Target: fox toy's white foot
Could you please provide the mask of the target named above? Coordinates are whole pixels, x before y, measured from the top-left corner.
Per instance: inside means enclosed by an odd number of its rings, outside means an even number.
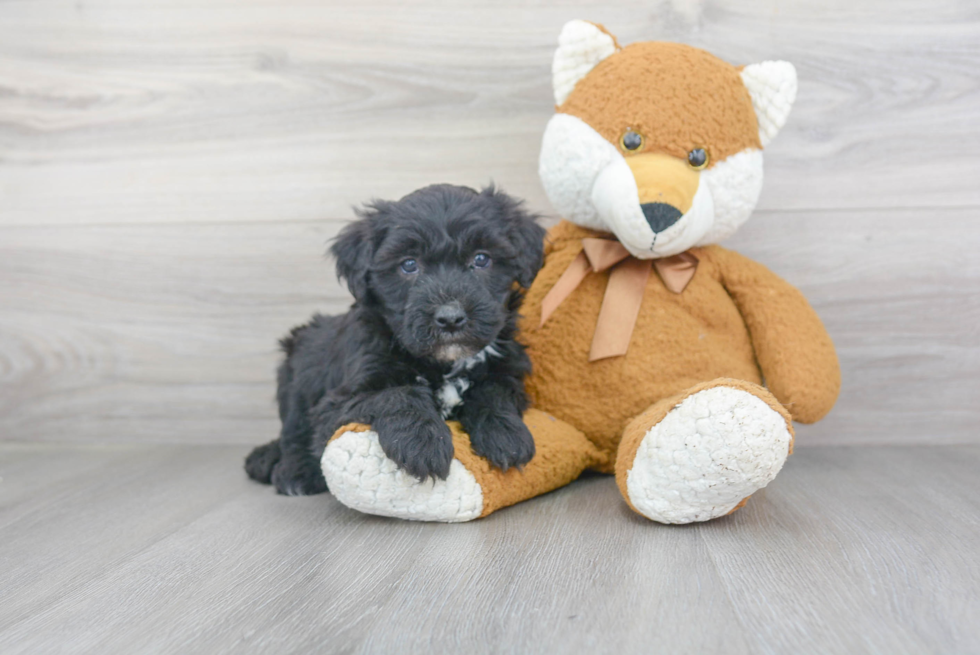
[[[464,522],[480,517],[483,510],[483,492],[475,478],[457,458],[452,461],[448,479],[421,481],[399,469],[383,452],[376,431],[351,431],[342,433],[328,443],[321,460],[322,469],[330,492],[344,505],[364,513],[413,520],[449,522]]]
[[[626,430],[617,463],[617,482],[630,505],[640,514],[661,523],[686,523],[710,520],[730,513],[741,506],[747,497],[773,480],[788,456],[793,439],[788,415],[765,389],[742,382],[732,386],[722,384],[694,390],[680,401],[659,403],[638,418]]]
[[[447,522],[470,521],[561,487],[576,479],[585,469],[608,461],[580,431],[548,414],[531,408],[524,416],[524,421],[535,441],[536,454],[525,466],[502,471],[474,452],[470,440],[457,421],[447,422],[453,437],[454,455],[447,480],[419,480],[401,470],[384,454],[375,431],[365,424],[350,424],[339,429],[327,445],[321,460],[322,469],[330,491],[339,501],[351,508],[366,513],[412,520]]]

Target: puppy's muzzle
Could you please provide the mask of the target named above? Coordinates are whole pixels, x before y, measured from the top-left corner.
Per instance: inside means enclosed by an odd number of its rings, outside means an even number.
[[[458,302],[453,302],[439,306],[434,313],[434,321],[438,329],[443,332],[451,334],[458,332],[464,328],[468,320],[465,312]]]

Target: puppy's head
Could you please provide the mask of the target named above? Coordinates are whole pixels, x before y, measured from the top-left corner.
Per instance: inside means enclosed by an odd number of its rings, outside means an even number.
[[[358,304],[381,315],[401,345],[414,356],[449,362],[472,356],[494,341],[513,313],[512,296],[516,286],[529,287],[542,263],[544,231],[516,200],[490,187],[478,192],[463,186],[435,185],[418,190],[396,202],[374,201],[358,212],[359,220],[345,227],[331,247],[339,277],[345,279]]]

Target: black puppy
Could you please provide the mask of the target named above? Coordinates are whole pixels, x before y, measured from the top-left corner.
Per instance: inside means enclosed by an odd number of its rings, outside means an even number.
[[[463,187],[436,185],[420,189],[396,202],[376,201],[357,213],[360,219],[344,228],[331,247],[339,277],[345,280],[356,301],[346,315],[316,316],[306,325],[297,327],[281,342],[286,357],[278,372],[278,400],[282,429],[280,438],[251,452],[245,464],[249,477],[275,486],[279,493],[297,496],[327,491],[319,462],[327,442],[337,429],[348,422],[371,424],[387,457],[416,478],[447,478],[454,452],[446,419],[457,419],[470,436],[473,450],[501,469],[526,464],[535,453],[533,440],[521,417],[527,406],[523,380],[531,366],[523,347],[514,340],[522,289],[529,287],[542,263],[544,231],[516,200],[490,187],[479,192]]]

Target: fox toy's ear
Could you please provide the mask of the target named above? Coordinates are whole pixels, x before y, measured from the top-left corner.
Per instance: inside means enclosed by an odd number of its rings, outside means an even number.
[[[600,62],[618,50],[619,46],[615,38],[600,25],[581,20],[574,20],[565,24],[559,37],[559,46],[555,54],[552,67],[554,96],[557,105],[562,105],[577,83]]]
[[[785,123],[795,100],[797,92],[797,77],[795,68],[791,63],[784,61],[765,61],[760,63],[746,66],[741,70],[741,77],[751,97],[754,110],[757,117],[760,141],[763,147],[768,145]]]

